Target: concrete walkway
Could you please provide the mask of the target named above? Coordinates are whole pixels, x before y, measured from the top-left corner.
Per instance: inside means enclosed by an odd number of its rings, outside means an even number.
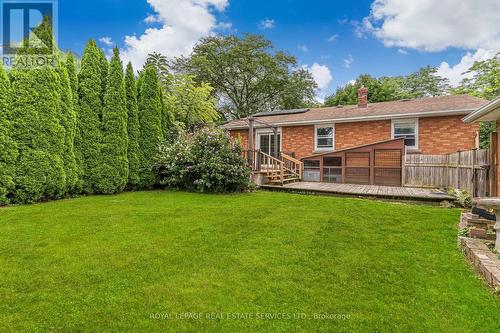
[[[442,191],[437,189],[416,188],[406,187],[398,187],[371,185],[340,184],[334,183],[307,182],[295,182],[283,186],[269,185],[262,185],[260,188],[293,192],[305,192],[323,194],[330,194],[347,195],[386,198],[395,199],[433,201],[437,202],[446,200],[453,201],[453,197]]]

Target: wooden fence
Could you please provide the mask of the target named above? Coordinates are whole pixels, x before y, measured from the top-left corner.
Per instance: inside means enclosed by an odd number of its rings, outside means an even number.
[[[403,161],[404,165],[403,170],[403,182],[404,186],[428,187],[438,187],[443,188],[447,187],[465,190],[475,197],[488,196],[490,191],[490,151],[486,149],[474,149],[476,150],[464,151],[446,155],[429,155],[407,154]]]

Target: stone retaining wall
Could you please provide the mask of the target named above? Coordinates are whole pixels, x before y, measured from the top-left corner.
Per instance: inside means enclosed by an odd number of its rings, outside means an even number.
[[[459,237],[459,243],[462,250],[473,265],[477,272],[481,274],[491,287],[500,289],[500,259],[488,248],[483,240],[469,238],[463,237]]]

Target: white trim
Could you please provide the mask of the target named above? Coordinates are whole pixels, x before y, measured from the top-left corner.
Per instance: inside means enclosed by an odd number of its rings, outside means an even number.
[[[256,129],[255,130],[255,147],[260,150],[260,135],[258,134],[274,134],[274,130],[271,128],[258,128]],[[280,145],[279,150],[282,151],[283,140],[282,129],[280,126],[278,129],[278,133],[280,136]]]
[[[309,120],[289,122],[283,122],[273,123],[274,125],[279,126],[298,126],[303,125],[324,124],[326,125],[334,123],[357,122],[380,120],[388,120],[397,119],[412,118],[419,117],[417,118],[432,117],[444,116],[459,115],[466,115],[471,113],[475,111],[475,109],[460,109],[456,110],[433,111],[427,112],[419,112],[400,114],[385,115],[369,116],[358,117],[342,118],[335,118],[320,120]],[[244,126],[236,126],[234,127],[228,126],[224,128],[231,130],[246,129],[249,127],[246,125]],[[356,109],[353,109],[353,113],[355,113]],[[268,122],[272,122],[269,119]]]
[[[316,152],[321,152],[334,151],[335,149],[335,137],[336,135],[335,126],[334,122],[329,124],[318,124],[314,126],[314,147]],[[318,144],[317,146],[318,140],[317,133],[317,129],[322,128],[326,128],[331,126],[332,130],[332,147],[330,148],[318,148]]]
[[[495,119],[488,119],[488,117],[486,117],[490,112],[496,110],[494,109],[500,108],[500,96],[497,97],[497,98],[479,108],[478,109],[462,119],[465,123],[470,123],[476,121],[490,121],[499,119],[496,117],[492,117]],[[484,119],[480,119],[484,117],[486,118]]]
[[[405,119],[393,119],[391,122],[391,138],[395,140],[395,123],[402,122],[408,122],[406,123],[413,122],[415,125],[415,146],[411,147],[404,146],[410,149],[419,149],[419,118],[407,118]]]

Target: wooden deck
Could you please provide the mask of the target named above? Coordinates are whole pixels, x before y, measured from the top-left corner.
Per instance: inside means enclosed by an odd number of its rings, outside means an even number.
[[[441,190],[421,188],[401,187],[396,187],[372,185],[339,184],[333,183],[306,182],[299,182],[283,185],[285,186],[262,185],[261,188],[273,190],[277,190],[291,192],[301,192],[321,194],[347,195],[351,196],[374,197],[390,199],[414,200],[423,201],[431,201],[438,202],[448,200],[453,202],[454,198]]]

